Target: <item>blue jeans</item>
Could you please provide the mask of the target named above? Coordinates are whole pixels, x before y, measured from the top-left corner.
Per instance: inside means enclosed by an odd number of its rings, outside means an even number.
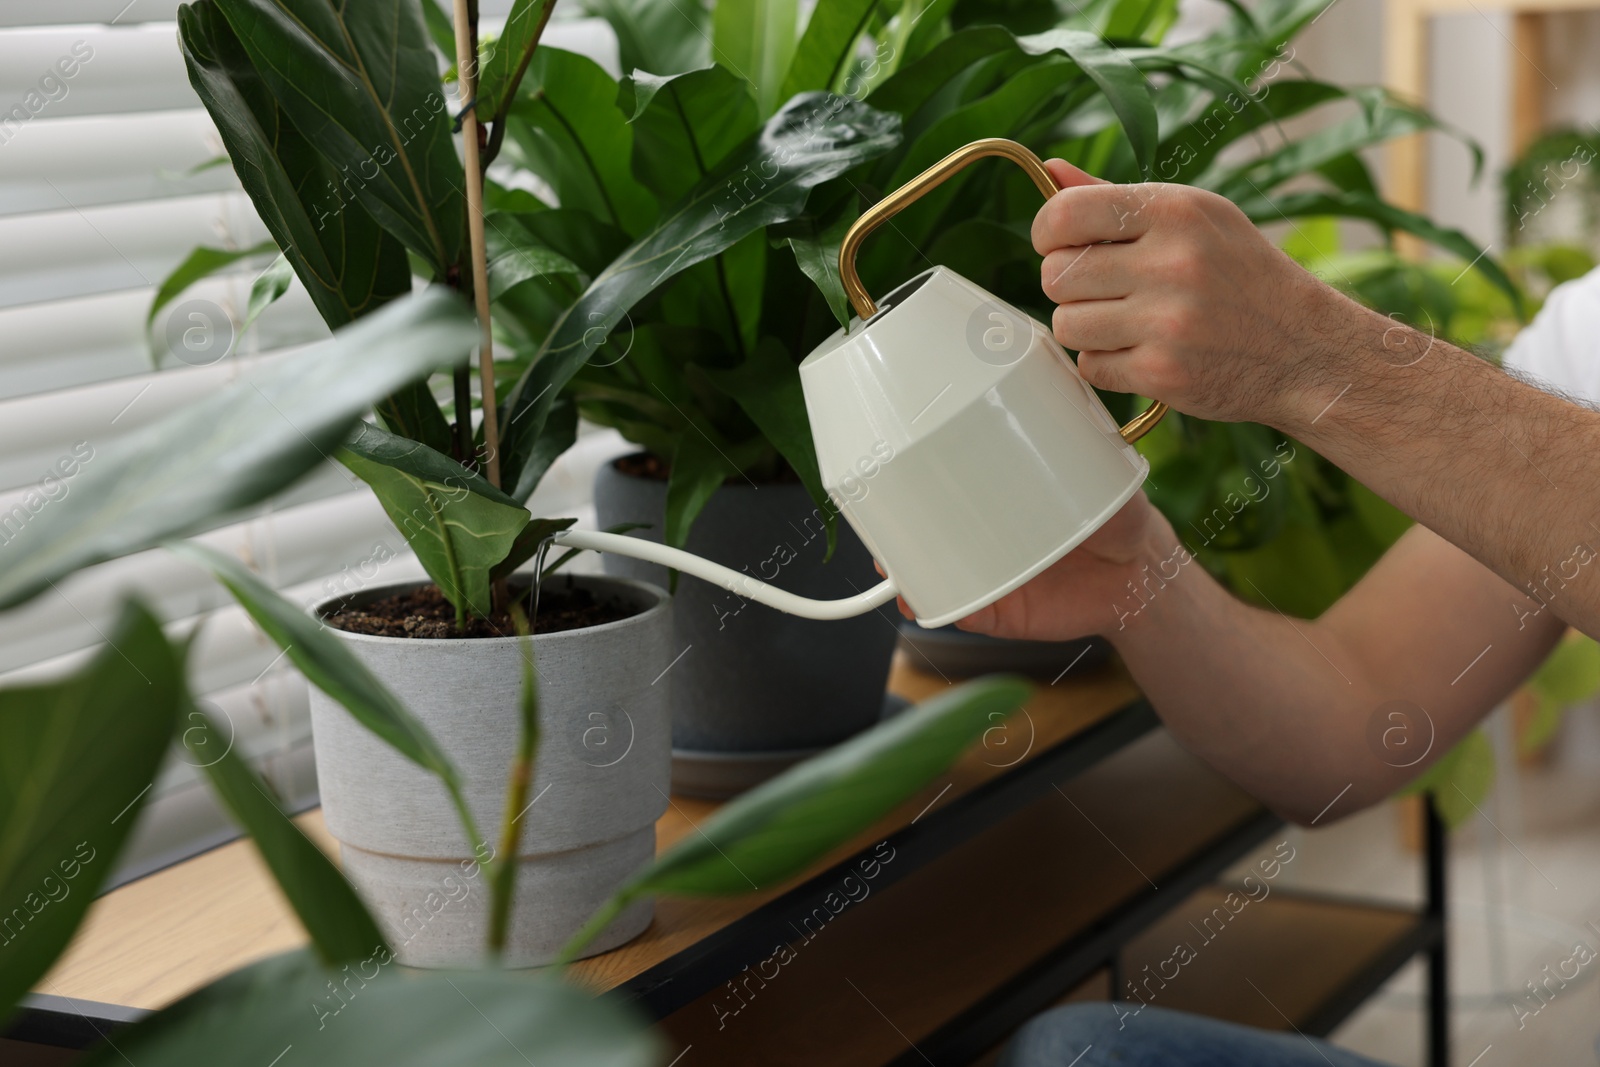
[[[1148,1005],[1135,1012],[1133,1004],[1079,1003],[1048,1010],[1022,1027],[1008,1046],[999,1067],[1385,1067],[1372,1060],[1295,1033],[1275,1033]]]

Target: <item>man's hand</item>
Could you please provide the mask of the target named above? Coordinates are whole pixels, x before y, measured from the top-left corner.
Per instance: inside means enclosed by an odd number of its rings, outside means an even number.
[[[1208,419],[1264,422],[1288,429],[1326,403],[1327,381],[1341,363],[1353,330],[1373,330],[1376,338],[1391,324],[1319,281],[1274,247],[1229,200],[1204,190],[1167,184],[1117,185],[1105,183],[1058,159],[1046,164],[1063,188],[1039,210],[1031,230],[1034,247],[1042,256],[1043,292],[1057,303],[1052,330],[1063,346],[1080,351],[1078,366],[1086,380],[1101,389],[1156,397],[1187,413]]]
[[[1162,560],[1171,559],[1177,540],[1168,523],[1141,491],[1081,545],[1019,589],[991,605],[957,622],[958,628],[997,637],[1037,640],[1068,640],[1094,634],[1112,634],[1122,627],[1125,617],[1142,603],[1133,591]],[[907,618],[915,617],[902,597],[898,607]]]
[[[1141,491],[1088,539],[1022,587],[993,604],[957,622],[958,628],[997,637],[1037,640],[1065,640],[1117,631],[1130,608],[1118,609],[1117,604],[1141,604],[1134,591],[1146,577],[1145,569],[1169,557],[1177,540],[1166,520]]]

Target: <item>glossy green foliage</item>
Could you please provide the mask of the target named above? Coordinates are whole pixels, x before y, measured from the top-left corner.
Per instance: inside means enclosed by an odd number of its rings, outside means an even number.
[[[464,235],[464,178],[452,139],[448,104],[438,77],[437,62],[417,2],[351,4],[325,0],[208,0],[221,14],[249,61],[236,77],[256,80],[297,132],[334,171],[331,211],[338,214],[354,203],[442,277],[456,264]]]
[[[244,380],[192,403],[174,415],[106,445],[74,480],[73,493],[42,508],[4,547],[4,567],[0,569],[0,608],[12,606],[40,593],[75,570],[191,533],[234,511],[264,501],[325,461],[372,403],[404,384],[463,357],[477,339],[470,312],[455,296],[436,290],[391,305],[340,332],[325,346],[275,359],[250,370]]]
[[[6,909],[0,916],[0,1013],[5,1013],[51,969],[108,876],[148,794],[186,705],[182,658],[163,634],[158,621],[142,605],[125,604],[106,644],[84,668],[61,682],[0,690],[0,874],[0,897]]]
[[[1033,688],[1021,679],[998,675],[958,685],[806,761],[718,808],[698,829],[627,883],[566,949],[569,956],[630,901],[645,893],[694,896],[734,895],[769,888],[797,874],[835,848],[844,845],[941,774],[986,731],[1023,706]]]
[[[669,395],[677,386],[642,381],[631,353],[601,367],[606,357],[595,358],[613,330],[640,300],[708,259],[722,298],[717,305],[731,346],[740,348],[746,336],[726,264],[719,257],[740,248],[759,259],[766,250],[758,239],[762,230],[800,215],[814,187],[889,149],[898,135],[896,118],[841,97],[804,95],[789,102],[760,129],[717,158],[707,155],[713,142],[707,140],[698,159],[705,169],[691,187],[611,263],[593,277],[575,303],[560,314],[503,407],[503,466],[520,490],[522,470],[562,388],[588,364],[624,418],[642,403],[665,419],[665,409],[678,407],[675,440],[685,441],[684,428],[712,444],[712,450],[731,457],[740,442],[719,439],[717,426],[698,420]],[[675,81],[705,81],[692,73],[655,87],[636,115],[653,115],[657,101],[676,110],[684,100],[706,102],[709,98],[692,84],[680,91]],[[715,348],[689,352],[695,361],[729,364]],[[792,358],[778,368],[798,396],[798,379]],[[651,134],[659,141],[670,136],[671,126],[658,124]],[[663,361],[662,374],[677,377]]]
[[[383,229],[364,209],[347,210],[350,194],[341,183],[342,173],[295,125],[258,71],[216,0],[198,0],[179,12],[179,39],[191,83],[216,124],[236,173],[266,226],[330,328],[337,329],[410,289],[410,274],[403,245]]]
[[[326,968],[309,952],[293,952],[254,963],[121,1030],[83,1060],[85,1067],[126,1067],[127,1062],[164,1067],[213,1067],[217,1064],[298,1057],[306,1062],[351,1067],[438,1067],[447,1063],[484,1067],[657,1067],[666,1061],[661,1044],[631,1012],[581,990],[528,972],[488,970],[473,972],[403,971],[384,948],[339,969]]]
[[[331,860],[320,851],[283,812],[255,772],[234,748],[231,728],[220,728],[198,709],[191,709],[182,739],[194,763],[201,768],[235,820],[249,834],[275,880],[306,929],[319,958],[327,965],[357,964],[388,948],[374,918]]]
[[[490,572],[507,557],[531,517],[526,508],[450,458],[416,442],[363,423],[338,451],[335,457],[372,488],[384,510],[461,618],[468,614],[482,618],[492,614]]]

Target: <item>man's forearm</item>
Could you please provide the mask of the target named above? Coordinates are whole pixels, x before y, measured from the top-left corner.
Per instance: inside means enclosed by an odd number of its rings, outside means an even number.
[[[1600,632],[1600,413],[1541,391],[1450,345],[1350,303],[1342,324],[1324,332],[1325,345],[1300,381],[1291,384],[1288,401],[1273,423],[1342,467],[1399,508],[1470,554],[1543,607],[1593,637]]]
[[[1511,379],[1460,350],[1364,308],[1307,273],[1268,241],[1233,204],[1216,194],[1182,186],[1129,187],[1100,184],[1059,160],[1050,163],[1062,188],[1033,221],[1032,242],[1045,258],[1041,279],[1045,293],[1059,305],[1052,320],[1056,340],[1077,351],[1079,372],[1095,387],[1161,398],[1180,411],[1207,419],[1266,422],[1311,445],[1406,512],[1468,552],[1518,589],[1527,589],[1558,615],[1591,635],[1600,634],[1600,566],[1590,566],[1600,539],[1600,416]]]
[[[1189,748],[1283,814],[1302,822],[1341,817],[1391,794],[1448,749],[1547,655],[1564,626],[1549,613],[1523,623],[1512,616],[1515,593],[1467,555],[1424,528],[1409,531],[1340,602],[1318,620],[1302,620],[1239,603],[1195,563],[1150,590],[1137,614],[1108,635],[1170,730]],[[1174,533],[1162,523],[1141,557],[1167,558]]]
[[[1352,659],[1333,640],[1315,633],[1316,623],[1291,620],[1247,606],[1232,597],[1195,563],[1160,589],[1122,629],[1107,635],[1169,730],[1189,749],[1286,817],[1307,824],[1340,796],[1339,816],[1361,808],[1391,791],[1404,779],[1360,749],[1360,725],[1379,700]]]

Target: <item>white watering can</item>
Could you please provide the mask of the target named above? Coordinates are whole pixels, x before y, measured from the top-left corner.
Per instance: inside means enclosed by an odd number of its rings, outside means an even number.
[[[1120,428],[1046,327],[946,267],[932,267],[875,303],[856,276],[855,257],[864,237],[976,158],[1000,156],[1019,164],[1048,199],[1059,187],[1035,154],[1013,141],[986,138],[952,153],[863,213],[841,242],[839,267],[843,285],[858,316],[815,349],[798,367],[822,477],[829,497],[883,568],[887,580],[851,598],[819,600],[798,596],[679,549],[619,534],[566,530],[554,537],[563,546],[611,552],[677,569],[777,610],[813,619],[843,619],[864,613],[902,596],[925,628],[947,625],[1006,596],[1078,546],[1140,490],[1150,465],[1131,445],[1163,417],[1167,405],[1156,403]]]

